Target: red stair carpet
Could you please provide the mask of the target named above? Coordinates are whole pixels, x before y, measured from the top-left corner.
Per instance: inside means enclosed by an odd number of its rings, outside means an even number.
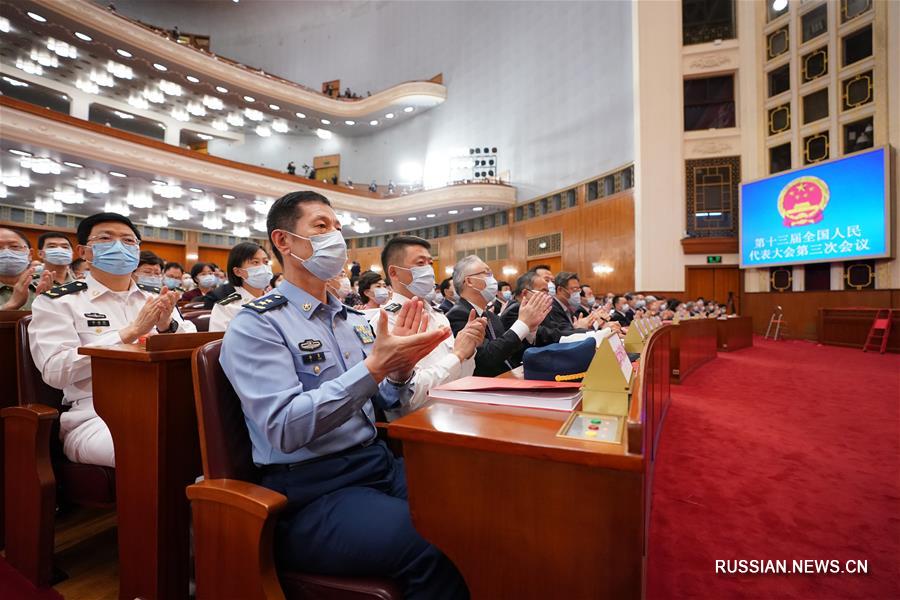
[[[719,357],[690,376],[684,385],[672,387],[673,399],[666,418],[657,461],[649,547],[648,600],[695,598],[712,599],[900,599],[900,357],[798,341],[774,342],[756,338],[754,347]],[[868,574],[792,574],[793,559],[837,560],[841,569],[849,559],[867,560]],[[788,574],[716,574],[716,560],[773,560],[786,559]]]
[[[17,571],[12,567],[0,556],[0,599],[7,600],[63,600],[62,596],[52,588],[36,588]]]

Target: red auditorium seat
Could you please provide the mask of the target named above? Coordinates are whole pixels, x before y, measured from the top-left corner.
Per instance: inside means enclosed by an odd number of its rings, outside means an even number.
[[[330,600],[389,600],[402,598],[402,593],[396,583],[388,579],[331,577],[297,572],[277,572],[274,564],[273,539],[275,524],[279,513],[287,503],[283,495],[256,484],[259,474],[252,461],[251,444],[239,400],[219,364],[220,340],[201,345],[193,354],[193,376],[205,481],[187,487],[187,493],[192,505],[195,551],[195,571],[198,599],[233,597],[248,599],[278,598]]]

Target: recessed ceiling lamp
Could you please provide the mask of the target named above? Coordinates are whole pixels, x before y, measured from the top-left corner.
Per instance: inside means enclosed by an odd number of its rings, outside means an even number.
[[[222,197],[226,199],[232,200],[235,199],[235,196],[230,194],[222,194]]]
[[[452,209],[447,211],[449,215],[454,215],[458,214],[459,211],[455,209]]]
[[[393,119],[395,115],[393,114],[395,113],[387,113],[385,116],[386,119]]]
[[[83,41],[90,42],[92,41],[92,37],[88,35],[81,32],[75,32],[74,35],[79,39]]]
[[[187,75],[186,78],[188,81],[195,84],[200,82],[200,79],[196,77],[191,75]]]
[[[226,88],[222,86],[216,86],[215,90],[221,93],[228,93],[229,90]]]
[[[414,108],[415,107],[409,106],[408,106],[403,109],[405,113],[408,113],[413,112]]]
[[[9,149],[10,153],[18,156],[27,157],[31,157],[32,155],[31,153],[24,151],[16,149]]]
[[[123,49],[117,49],[116,52],[121,56],[127,58],[132,58],[133,54]]]
[[[408,217],[407,221],[416,221],[417,219],[417,217],[413,216],[412,217]]]
[[[248,102],[255,102],[255,98],[251,96],[247,95],[243,96],[243,99]]]
[[[108,174],[112,176],[120,178],[124,178],[128,176],[127,175],[123,173],[115,171],[109,171]]]
[[[278,133],[284,133],[288,132],[289,128],[288,123],[285,121],[280,119],[274,121],[271,126],[272,130]]]
[[[199,188],[188,188],[188,189],[196,194],[202,194],[203,192],[204,191]]]
[[[43,23],[47,21],[47,19],[40,15],[36,13],[30,11],[26,13],[30,18],[38,22],[39,22]]]
[[[394,221],[395,220],[391,218],[387,218],[383,221],[385,221],[385,223],[393,223]]]
[[[275,104],[270,104],[268,105],[271,110],[276,110],[274,111],[280,110],[280,106],[279,106]]]
[[[435,218],[436,216],[436,214],[432,213],[430,213],[425,216],[428,218]]]
[[[73,168],[83,168],[83,165],[73,162],[69,162],[67,161],[62,163],[65,164],[63,165]]]
[[[332,139],[333,135],[331,131],[320,128],[316,130],[316,134],[320,139],[327,140]]]
[[[356,122],[352,120],[345,120],[345,124],[349,126],[352,126],[356,124]]]
[[[153,67],[158,70],[164,72],[168,70],[168,69],[165,65],[158,63],[153,63]]]
[[[325,125],[330,125],[331,123],[331,121],[327,119],[320,119],[320,122]]]
[[[483,211],[483,207],[473,207],[472,211],[473,210],[475,212],[479,212]]]
[[[307,118],[306,117],[305,113],[297,112],[295,114],[298,118],[303,119]]]
[[[152,180],[152,182],[151,183],[155,185],[161,185],[163,186],[168,185],[168,182],[160,180]]]
[[[377,120],[372,120],[368,123],[372,126],[377,126],[379,123],[379,121]]]

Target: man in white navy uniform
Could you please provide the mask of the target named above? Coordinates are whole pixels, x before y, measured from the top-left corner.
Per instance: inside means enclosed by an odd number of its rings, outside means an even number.
[[[71,408],[60,416],[60,434],[65,455],[74,462],[114,467],[114,448],[109,429],[93,409],[91,357],[78,354],[78,347],[136,343],[140,337],[165,333],[196,332],[193,323],[183,321],[175,307],[176,293],[163,287],[158,294],[140,290],[131,276],[138,264],[140,248],[140,234],[128,218],[116,213],[99,213],[84,219],[77,229],[78,253],[92,265],[85,278],[52,288],[36,298],[32,306],[32,321],[29,327],[29,340],[33,360],[47,385],[63,390],[65,403]]]
[[[424,300],[429,329],[451,326],[444,313],[432,307],[425,298],[434,287],[435,281],[429,241],[413,236],[396,236],[387,242],[381,254],[382,267],[387,281],[392,287],[393,293],[388,303],[369,320],[376,329],[382,314],[386,314],[389,326],[393,327],[397,315],[405,303],[413,299]],[[475,368],[475,352],[484,340],[486,328],[486,318],[477,316],[474,310],[469,313],[467,324],[456,335],[445,340],[417,364],[414,377],[415,392],[397,409],[385,413],[389,420],[411,412],[424,405],[432,387],[473,375]]]

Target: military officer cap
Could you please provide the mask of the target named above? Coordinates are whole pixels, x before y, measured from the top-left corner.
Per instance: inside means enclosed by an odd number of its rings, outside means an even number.
[[[569,381],[580,381],[585,375],[596,351],[596,342],[592,337],[579,342],[569,343],[556,343],[541,347],[534,347],[526,349],[523,356],[524,374],[526,380]]]

